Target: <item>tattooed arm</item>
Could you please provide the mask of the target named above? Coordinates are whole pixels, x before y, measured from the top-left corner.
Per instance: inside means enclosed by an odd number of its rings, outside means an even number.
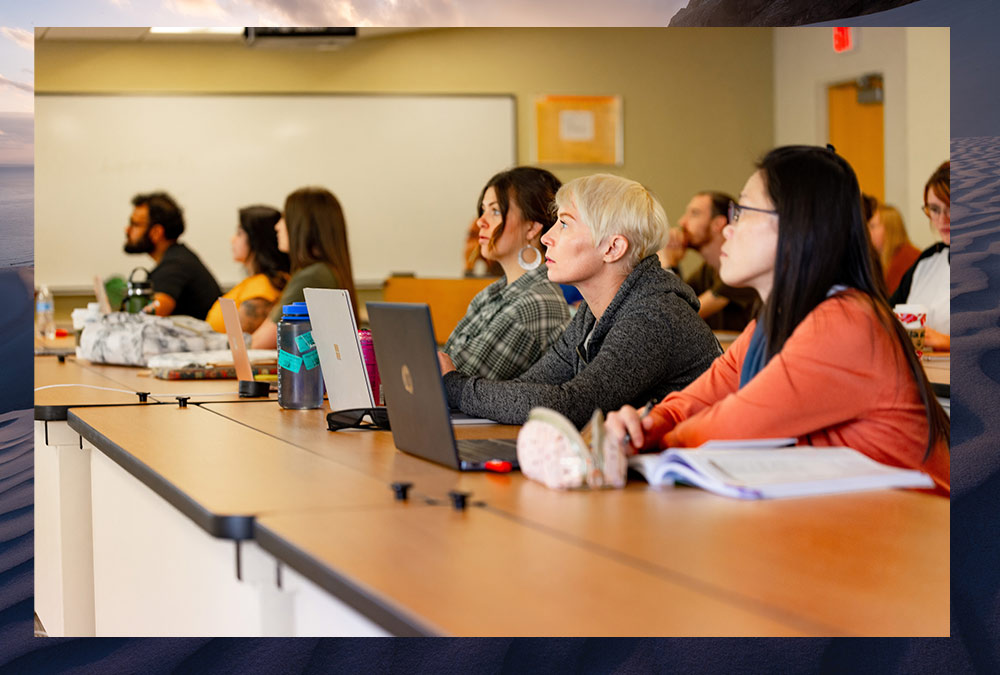
[[[258,297],[245,300],[238,307],[239,318],[243,332],[250,333],[254,333],[261,324],[267,317],[270,310],[274,304],[262,298]]]

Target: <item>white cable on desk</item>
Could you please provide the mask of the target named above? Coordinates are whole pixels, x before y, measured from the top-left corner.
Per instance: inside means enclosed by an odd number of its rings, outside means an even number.
[[[84,384],[53,384],[34,388],[34,391],[38,391],[51,388],[74,387],[81,387],[100,390],[119,392],[130,394],[137,394],[134,391],[117,388],[104,387]]]

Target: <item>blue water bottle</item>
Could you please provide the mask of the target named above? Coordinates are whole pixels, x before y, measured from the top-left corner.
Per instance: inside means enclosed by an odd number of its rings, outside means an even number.
[[[311,334],[311,326],[306,302],[296,302],[292,304],[283,306],[283,315],[277,327],[277,340],[279,372],[278,377],[278,403],[283,409],[306,409],[322,407],[324,388],[317,350]]]

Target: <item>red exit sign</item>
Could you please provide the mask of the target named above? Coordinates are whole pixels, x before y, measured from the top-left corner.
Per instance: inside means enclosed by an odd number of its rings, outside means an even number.
[[[845,26],[840,26],[833,29],[833,50],[839,54],[851,51],[854,47],[854,35],[849,27]]]
[[[854,40],[851,27],[833,27],[833,48],[836,53],[842,53],[850,51],[854,48]]]

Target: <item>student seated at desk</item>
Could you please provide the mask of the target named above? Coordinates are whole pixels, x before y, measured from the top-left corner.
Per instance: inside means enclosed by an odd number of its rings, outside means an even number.
[[[467,375],[478,375],[494,379],[509,379],[521,374],[539,359],[564,330],[570,319],[569,307],[558,285],[549,281],[544,260],[544,246],[539,243],[545,223],[551,222],[551,206],[561,182],[547,170],[531,167],[517,167],[493,176],[481,192],[478,207],[479,250],[486,261],[496,261],[502,266],[503,276],[478,293],[470,303],[467,313],[458,323],[442,349],[451,359],[458,371]]]
[[[251,206],[240,209],[238,227],[231,241],[233,260],[243,264],[249,276],[221,297],[233,299],[237,308],[243,332],[253,333],[265,320],[289,279],[289,259],[287,253],[279,251],[275,226],[281,218],[281,212],[269,206]],[[220,303],[216,300],[205,319],[216,332],[225,333],[225,328]]]
[[[304,302],[304,288],[340,288],[348,290],[355,313],[358,307],[356,298],[346,232],[346,223],[340,203],[331,192],[318,186],[298,189],[286,198],[283,216],[275,226],[279,251],[290,254],[291,277],[278,301],[252,337],[252,349],[274,349],[277,342],[277,324],[281,318],[283,306],[295,302]]]
[[[450,404],[468,414],[510,424],[524,423],[532,407],[545,406],[561,412],[579,427],[586,423],[597,407],[607,411],[628,403],[641,405],[687,385],[710,365],[721,350],[709,327],[697,316],[698,302],[692,290],[675,275],[661,268],[656,254],[665,236],[668,221],[659,202],[639,183],[613,175],[601,174],[576,179],[561,187],[556,196],[558,219],[541,239],[547,247],[548,277],[552,282],[573,284],[585,298],[569,326],[538,362],[515,380],[500,381],[458,373],[446,354],[438,354]]]
[[[880,259],[888,292],[891,296],[899,285],[904,274],[920,256],[920,251],[909,240],[901,214],[894,206],[879,203],[874,209],[868,224],[871,239]]]
[[[927,318],[925,344],[927,348],[939,351],[950,351],[950,161],[945,161],[932,175],[925,185],[923,209],[940,238],[940,242],[924,250],[903,276],[898,288],[890,299],[891,304],[923,304],[927,310]]]
[[[131,254],[148,254],[157,264],[149,274],[154,293],[153,302],[144,310],[162,316],[175,314],[204,319],[212,303],[222,294],[218,283],[196,254],[178,240],[186,228],[182,211],[173,198],[164,191],[137,195],[132,199],[133,211],[125,231],[126,237],[124,252]]]
[[[761,313],[712,367],[683,391],[670,394],[642,420],[631,405],[607,416],[608,432],[623,439],[627,430],[634,448],[695,447],[711,439],[797,437],[799,445],[848,446],[888,465],[917,468],[929,473],[944,494],[950,490],[949,449],[950,423],[936,398],[907,335],[889,307],[880,271],[874,260],[861,208],[857,179],[849,164],[832,150],[805,146],[778,147],[763,158],[734,205],[722,250],[721,276],[728,285],[755,287],[764,303]]]

